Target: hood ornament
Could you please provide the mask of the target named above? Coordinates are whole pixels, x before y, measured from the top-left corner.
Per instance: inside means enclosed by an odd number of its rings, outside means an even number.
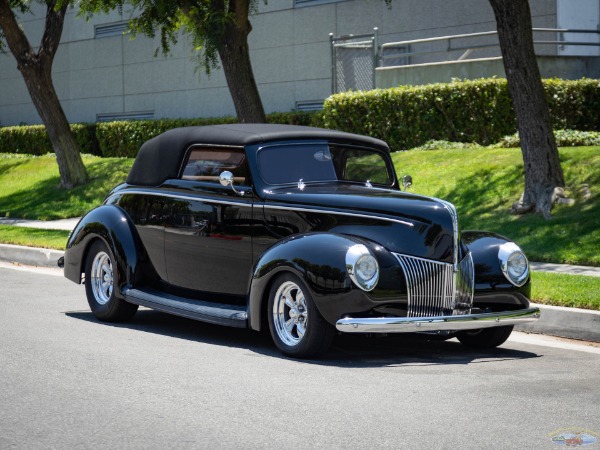
[[[365,184],[366,187],[371,188],[373,187],[370,181],[370,179],[366,181]]]
[[[303,179],[300,179],[298,182],[297,186],[300,191],[304,190],[305,186],[305,182],[304,184]]]

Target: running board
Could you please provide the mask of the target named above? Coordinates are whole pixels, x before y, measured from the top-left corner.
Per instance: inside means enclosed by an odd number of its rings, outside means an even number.
[[[242,306],[223,304],[197,300],[192,300],[151,289],[146,290],[132,289],[125,290],[125,299],[127,302],[150,308],[155,310],[209,323],[234,327],[243,328],[247,328],[247,315],[246,308]]]

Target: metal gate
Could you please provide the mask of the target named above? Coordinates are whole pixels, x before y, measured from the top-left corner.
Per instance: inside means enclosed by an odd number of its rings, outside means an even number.
[[[377,28],[374,28],[373,34],[355,35],[351,35],[336,37],[330,34],[331,47],[332,53],[332,92],[335,93],[351,90],[370,90],[375,88],[375,71],[378,47],[377,40]]]

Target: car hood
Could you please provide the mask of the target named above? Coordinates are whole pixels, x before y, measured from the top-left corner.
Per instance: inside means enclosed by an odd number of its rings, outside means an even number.
[[[306,209],[357,218],[353,225],[339,226],[330,231],[343,232],[347,234],[358,234],[382,244],[391,251],[444,260],[452,263],[453,249],[457,248],[454,231],[457,226],[453,217],[455,211],[452,205],[438,199],[391,189],[383,189],[347,183],[305,185],[303,188],[291,187],[272,189],[265,194],[265,204],[270,208],[291,208]],[[370,220],[377,219],[381,231],[382,224],[395,230],[391,233],[387,232],[384,243],[377,231],[361,222],[360,218]]]

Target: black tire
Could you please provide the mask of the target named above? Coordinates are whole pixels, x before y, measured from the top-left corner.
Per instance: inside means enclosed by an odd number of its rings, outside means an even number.
[[[115,291],[117,284],[117,277],[115,259],[111,251],[105,243],[100,240],[96,240],[89,249],[86,260],[85,269],[85,286],[87,299],[91,310],[95,317],[102,321],[113,322],[118,322],[130,320],[138,309],[138,305],[131,304],[115,296]]]
[[[502,345],[508,338],[513,330],[513,326],[502,326],[498,327],[495,327],[477,330],[465,331],[458,333],[456,337],[462,344],[470,348],[485,349],[493,348]]]
[[[268,319],[271,336],[277,348],[286,355],[297,358],[309,358],[325,352],[330,346],[335,333],[333,326],[326,322],[318,311],[306,286],[298,277],[290,273],[286,273],[277,277],[270,290],[268,305]]]

